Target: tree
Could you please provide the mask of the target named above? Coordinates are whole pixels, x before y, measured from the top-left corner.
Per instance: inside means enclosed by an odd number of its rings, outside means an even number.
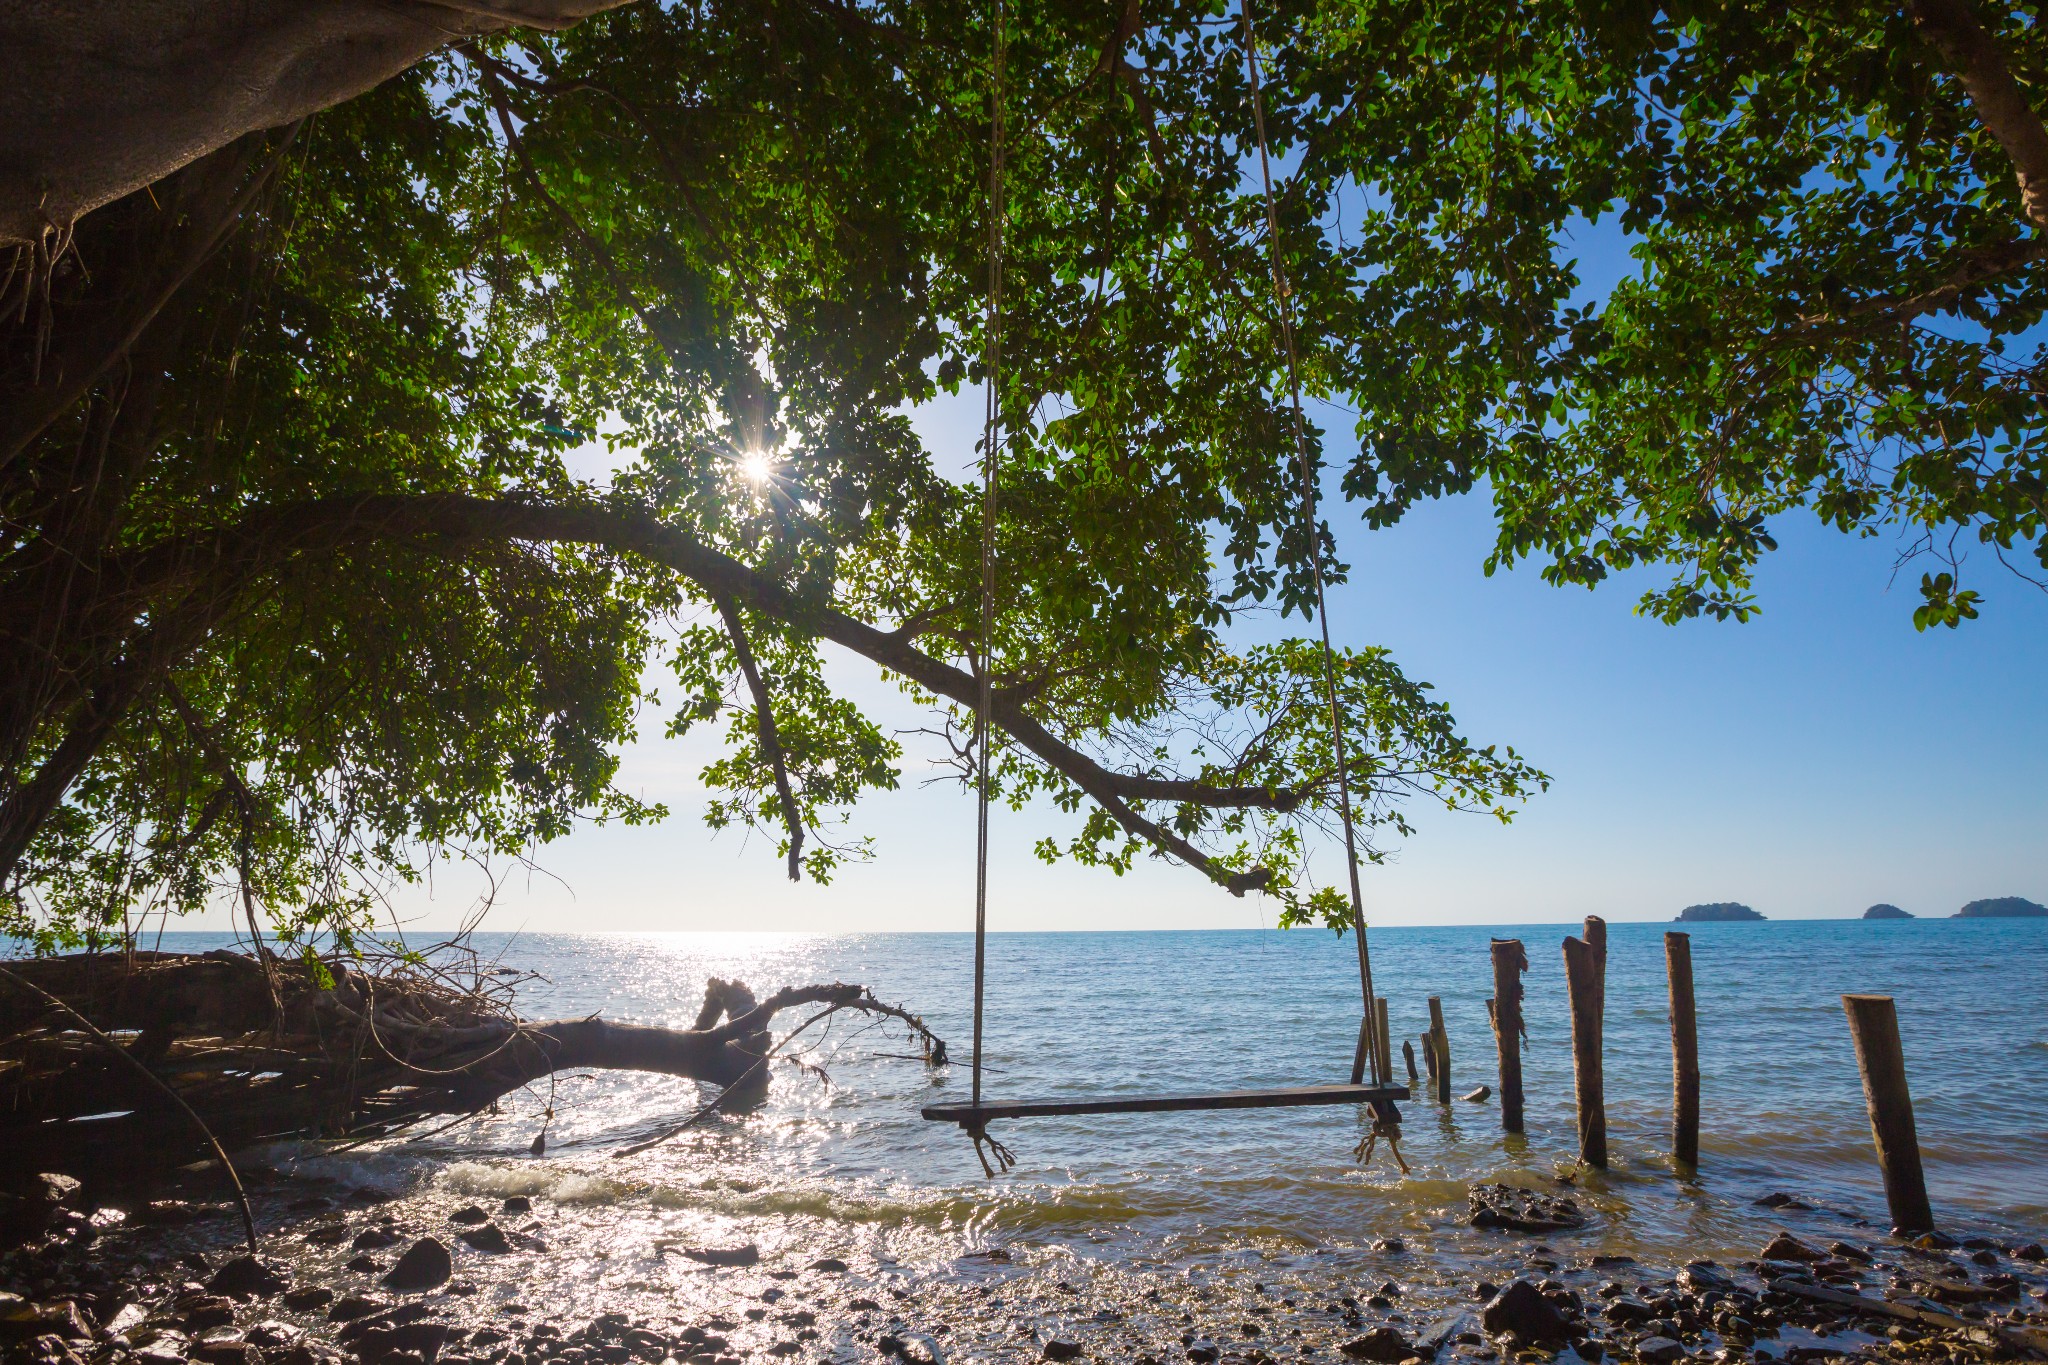
[[[1548,580],[1592,586],[1613,570],[1664,563],[1679,572],[1641,605],[1658,618],[1745,617],[1757,607],[1749,585],[1777,518],[1800,508],[1853,535],[1902,535],[1902,563],[1925,551],[1943,562],[1923,577],[1916,626],[1958,625],[1982,599],[1959,581],[1971,547],[2046,586],[2042,386],[2048,138],[2035,100],[2048,51],[2031,11],[1964,0],[1914,0],[1905,6],[1603,3],[1490,8],[1333,4],[1319,12],[1318,40],[1284,55],[1282,74],[1344,101],[1341,113],[1288,126],[1315,198],[1350,182],[1370,190],[1355,262],[1378,277],[1306,304],[1311,316],[1335,316],[1352,295],[1386,294],[1388,326],[1441,330],[1423,306],[1453,309],[1466,333],[1437,405],[1405,420],[1391,406],[1360,401],[1363,448],[1346,481],[1373,519],[1395,515],[1421,461],[1445,487],[1488,482],[1501,522],[1491,567],[1544,555]],[[1603,221],[1624,236],[1634,265],[1608,288],[1581,277],[1574,241]],[[1332,389],[1367,388],[1378,356],[1364,356]]]
[[[896,779],[897,743],[825,684],[823,643],[867,657],[940,706],[958,753],[974,688],[980,502],[911,436],[902,408],[980,379],[986,261],[987,14],[979,7],[738,6],[618,9],[557,35],[466,44],[291,130],[247,136],[80,220],[64,254],[14,287],[0,488],[8,535],[0,587],[0,871],[14,900],[9,929],[58,941],[227,891],[289,933],[360,924],[382,875],[411,876],[442,849],[518,855],[583,815],[639,821],[658,815],[610,788],[614,749],[633,725],[643,664],[659,653],[684,692],[674,729],[725,721],[730,752],[706,775],[727,792],[711,815],[775,828],[792,863],[823,877],[848,850],[820,837],[826,813]],[[1328,527],[1303,525],[1258,200],[1239,175],[1251,132],[1235,31],[1195,6],[1150,21],[1049,10],[1023,14],[1010,33],[1011,201],[997,534],[1001,623],[992,654],[1001,796],[1087,811],[1080,834],[1043,852],[1121,868],[1145,850],[1180,858],[1231,889],[1281,895],[1288,919],[1348,920],[1340,900],[1301,879],[1307,837],[1330,819],[1335,785],[1318,653],[1300,640],[1233,649],[1223,630],[1246,610],[1308,608],[1311,553],[1340,576]],[[1381,650],[1336,660],[1366,824],[1399,823],[1405,794],[1501,814],[1544,779],[1511,751],[1477,747]],[[608,488],[576,483],[564,454],[594,440],[635,456]],[[1290,245],[1306,208],[1286,200]]]

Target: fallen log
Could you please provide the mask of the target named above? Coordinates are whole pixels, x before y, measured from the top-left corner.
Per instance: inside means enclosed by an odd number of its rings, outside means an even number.
[[[795,1007],[853,1011],[903,1024],[933,1063],[944,1062],[944,1045],[911,1013],[879,1001],[863,986],[841,983],[785,988],[760,1001],[744,983],[713,979],[690,1029],[663,1028],[590,1017],[528,1022],[513,1014],[509,988],[476,971],[468,983],[407,958],[375,963],[335,959],[262,963],[240,953],[181,954],[133,952],[12,961],[0,983],[0,1186],[42,1171],[65,1171],[91,1180],[115,1169],[140,1175],[199,1159],[205,1138],[176,1112],[182,1101],[228,1149],[284,1138],[363,1138],[388,1134],[425,1118],[481,1112],[508,1093],[560,1070],[635,1070],[734,1088],[726,1107],[767,1087],[775,1016]]]

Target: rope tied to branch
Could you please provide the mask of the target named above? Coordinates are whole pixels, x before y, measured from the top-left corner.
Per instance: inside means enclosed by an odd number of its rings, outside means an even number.
[[[1354,932],[1364,1007],[1361,1055],[1354,1067],[1353,1082],[1358,1083],[1369,1065],[1375,1084],[1384,1085],[1392,1079],[1382,1073],[1376,1035],[1375,999],[1364,915],[1348,758],[1348,741],[1338,686],[1321,556],[1315,469],[1307,442],[1292,304],[1294,291],[1285,272],[1264,112],[1262,83],[1251,0],[1240,0],[1248,80],[1267,228],[1270,269],[1289,391],[1293,436],[1300,477],[1304,549],[1311,569],[1320,640],[1324,690],[1331,729]]]
[[[980,1110],[982,1093],[990,791],[990,747],[995,596],[995,521],[1001,434],[1001,333],[1005,203],[1003,122],[1006,54],[1005,0],[995,0],[991,94],[991,137],[988,191],[989,235],[989,274],[985,329],[985,414],[983,456],[979,642],[976,658],[976,790],[977,812],[976,901],[973,995],[972,1102]],[[1014,1154],[986,1133],[985,1122],[967,1128],[986,1175],[992,1177],[1015,1166]]]

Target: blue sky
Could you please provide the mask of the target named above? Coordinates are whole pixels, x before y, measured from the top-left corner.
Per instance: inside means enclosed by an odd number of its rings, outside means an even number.
[[[1850,539],[1795,516],[1773,526],[1782,544],[1761,578],[1762,615],[1746,624],[1695,622],[1671,628],[1631,614],[1643,581],[1614,580],[1595,592],[1546,586],[1531,566],[1485,578],[1492,519],[1482,496],[1424,505],[1392,531],[1370,532],[1340,507],[1330,507],[1354,573],[1333,595],[1333,625],[1341,642],[1387,644],[1411,675],[1433,681],[1475,739],[1512,743],[1557,779],[1510,827],[1478,816],[1424,815],[1417,835],[1365,879],[1374,924],[1552,922],[1596,912],[1614,919],[1667,919],[1689,902],[1736,899],[1783,918],[1853,915],[1882,899],[1919,914],[1948,914],[1971,898],[2014,893],[2048,901],[2048,704],[2048,597],[1991,565],[1977,565],[1985,618],[1958,631],[1913,631],[1918,565],[1891,584],[1893,545]],[[585,830],[541,852],[539,873],[520,870],[500,883],[489,927],[534,930],[906,930],[971,926],[973,808],[955,787],[925,788],[919,753],[908,754],[904,790],[872,798],[854,813],[851,832],[875,837],[875,861],[845,869],[831,887],[788,884],[768,842],[704,829],[697,773],[709,748],[662,740],[652,719],[620,775],[628,790],[669,803],[674,816],[660,828]],[[1270,904],[1227,896],[1183,869],[1152,862],[1127,876],[1037,863],[1029,846],[1062,819],[1043,810],[996,814],[992,926],[1001,929],[1252,927],[1271,922]],[[475,876],[455,870],[400,900],[401,914],[421,927],[456,923],[481,889]],[[840,682],[893,727],[917,725],[919,715],[865,663],[847,662]],[[919,418],[934,449],[970,452],[978,404],[961,400]]]

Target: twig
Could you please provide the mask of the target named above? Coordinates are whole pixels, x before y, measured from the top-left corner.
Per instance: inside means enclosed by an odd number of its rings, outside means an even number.
[[[39,996],[74,1019],[96,1040],[141,1074],[180,1108],[205,1137],[231,1181],[244,1225],[250,1255],[255,1258],[259,1249],[258,1238],[251,1208],[239,1176],[220,1143],[203,1119],[175,1089],[90,1021],[85,1015],[57,996],[6,968],[0,966],[0,976]]]

